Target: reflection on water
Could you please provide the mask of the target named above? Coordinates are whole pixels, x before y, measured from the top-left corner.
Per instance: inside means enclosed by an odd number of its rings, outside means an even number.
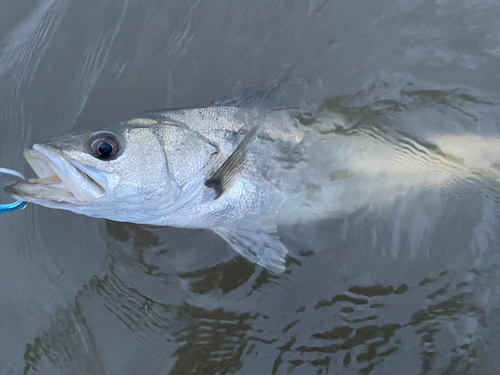
[[[360,134],[395,145],[406,160],[440,161],[453,168],[472,157],[478,167],[467,179],[429,188],[400,191],[371,204],[361,204],[361,195],[374,190],[374,184],[354,185],[350,196],[358,195],[350,209],[313,222],[287,223],[278,232],[290,251],[285,274],[273,275],[236,255],[221,238],[209,231],[156,228],[93,219],[31,206],[25,210],[0,217],[0,374],[402,374],[492,374],[498,371],[500,288],[500,205],[496,153],[479,146],[485,139],[498,140],[500,133],[499,87],[500,5],[497,1],[315,1],[234,1],[230,5],[212,1],[102,1],[89,3],[66,0],[22,1],[0,3],[0,165],[31,174],[21,156],[23,148],[71,130],[99,127],[149,109],[207,105],[213,103],[246,106],[295,108],[301,122],[312,129],[334,134]],[[328,175],[336,183],[353,178],[348,169],[340,167]],[[443,146],[452,139],[456,149],[450,152]],[[338,205],[350,203],[336,195]],[[468,147],[456,147],[459,138]],[[479,151],[463,155],[466,148]]]
[[[83,373],[107,373],[106,369],[120,366],[122,373],[160,373],[166,369],[171,374],[231,373],[250,365],[261,369],[274,374],[298,371],[302,373],[325,373],[346,370],[353,373],[377,373],[377,369],[396,369],[409,364],[417,365],[420,373],[461,373],[471,368],[479,348],[476,341],[485,327],[486,312],[474,301],[472,282],[481,274],[471,269],[465,277],[470,280],[457,282],[460,278],[454,273],[444,271],[433,278],[426,278],[413,285],[393,285],[353,286],[328,299],[287,312],[275,312],[269,315],[258,312],[258,308],[241,308],[230,311],[222,306],[205,308],[186,302],[175,306],[155,301],[134,288],[129,287],[115,275],[109,274],[102,279],[94,278],[80,291],[72,305],[54,314],[52,326],[26,346],[24,356],[25,364],[24,373],[53,373],[55,367],[60,374]]]

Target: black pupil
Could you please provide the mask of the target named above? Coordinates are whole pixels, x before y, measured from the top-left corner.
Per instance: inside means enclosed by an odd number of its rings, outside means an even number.
[[[113,150],[113,146],[111,143],[104,141],[101,143],[100,143],[97,149],[99,156],[104,157],[108,157],[112,154]]]
[[[118,152],[120,144],[114,135],[110,134],[97,134],[89,140],[89,147],[93,155],[98,158],[102,160],[109,160],[113,159]]]

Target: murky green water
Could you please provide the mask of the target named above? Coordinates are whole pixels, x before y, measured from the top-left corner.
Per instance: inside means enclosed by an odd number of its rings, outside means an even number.
[[[286,273],[276,276],[246,262],[212,232],[122,224],[34,207],[0,217],[0,374],[496,374],[499,368],[500,322],[500,203],[497,190],[476,193],[423,192],[409,199],[401,196],[383,210],[365,206],[330,220],[284,228],[279,232],[290,251]],[[31,173],[21,156],[23,148],[68,131],[98,127],[150,109],[201,106],[237,97],[234,103],[273,107],[292,107],[310,111],[328,111],[356,123],[376,124],[425,143],[438,133],[500,137],[500,22],[500,3],[492,0],[248,1],[67,0],[5,1],[0,1],[0,165]]]

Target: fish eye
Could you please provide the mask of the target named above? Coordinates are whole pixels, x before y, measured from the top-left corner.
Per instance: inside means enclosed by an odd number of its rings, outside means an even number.
[[[118,152],[120,147],[119,142],[116,137],[112,134],[106,133],[99,133],[90,138],[90,148],[94,156],[102,160],[109,160],[113,158]]]

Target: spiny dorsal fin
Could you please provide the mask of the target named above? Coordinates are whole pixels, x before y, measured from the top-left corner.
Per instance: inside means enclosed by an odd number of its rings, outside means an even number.
[[[235,183],[244,165],[247,145],[255,138],[260,128],[260,123],[252,128],[234,151],[218,170],[214,174],[214,175],[205,182],[205,185],[210,188],[214,189],[216,195],[215,199],[217,199]]]

